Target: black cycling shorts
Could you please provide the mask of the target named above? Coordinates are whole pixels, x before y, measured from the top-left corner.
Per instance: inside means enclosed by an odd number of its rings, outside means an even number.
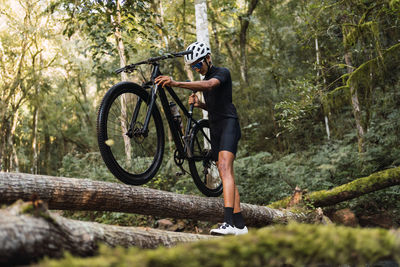
[[[234,118],[228,118],[216,121],[210,123],[211,146],[212,148],[212,159],[218,162],[218,155],[220,151],[227,151],[231,152],[236,156],[237,149],[239,140],[241,137],[241,131],[238,119]]]

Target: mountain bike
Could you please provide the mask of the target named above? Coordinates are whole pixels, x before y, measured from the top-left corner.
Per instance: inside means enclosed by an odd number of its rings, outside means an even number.
[[[160,66],[160,61],[171,58],[181,57],[192,52],[185,51],[151,58],[126,66],[115,71],[118,74],[122,72],[131,73],[138,69],[138,65],[151,65],[151,76],[140,85],[132,82],[121,82],[111,87],[104,96],[100,105],[97,118],[97,129],[98,143],[101,155],[107,167],[114,176],[124,183],[132,185],[141,185],[146,183],[155,176],[162,163],[165,145],[163,121],[156,100],[160,99],[163,113],[164,113],[176,148],[173,155],[175,164],[180,168],[182,174],[186,172],[183,166],[185,160],[188,162],[190,173],[196,186],[204,195],[215,197],[222,193],[222,184],[215,161],[212,160],[211,145],[209,134],[209,121],[205,119],[197,120],[193,118],[193,103],[187,110],[171,87],[166,86],[163,88],[154,83],[155,78],[161,75]],[[183,131],[181,116],[178,107],[186,118],[186,126]],[[174,101],[169,102],[166,93],[167,91]]]

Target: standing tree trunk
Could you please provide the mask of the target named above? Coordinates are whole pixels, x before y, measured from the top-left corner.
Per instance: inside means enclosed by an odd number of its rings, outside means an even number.
[[[5,152],[6,150],[7,163],[7,167],[6,171],[18,170],[18,158],[14,142],[15,133],[18,122],[18,117],[19,113],[17,108],[15,111],[12,111],[12,115],[10,117],[10,128],[6,131],[7,135],[7,142],[5,142],[6,147]]]
[[[4,118],[3,123],[2,121],[3,126],[1,130],[2,130],[3,137],[2,144],[3,148],[2,153],[2,157],[1,159],[2,161],[0,166],[2,171],[7,171],[5,172],[11,171],[10,166],[11,166],[10,161],[11,163],[11,149],[8,143],[12,140],[13,136],[11,136],[11,128],[10,123],[11,123],[9,118]]]
[[[319,48],[318,39],[319,38],[315,37],[315,46],[316,54],[317,72],[317,77],[319,78],[321,75],[322,73],[324,87],[325,85],[326,87],[326,79],[324,74],[322,70],[321,61],[320,63],[321,53]],[[330,135],[329,122],[327,114],[324,114],[325,125],[326,127],[327,139],[330,140]],[[322,93],[321,91],[321,95],[322,97]],[[323,108],[325,111],[324,107]]]
[[[34,174],[38,174],[38,170],[37,166],[38,162],[38,144],[37,140],[38,130],[38,121],[39,111],[39,107],[35,104],[33,113],[32,126],[32,133],[31,142],[32,148],[31,167],[31,173]],[[38,93],[38,91],[35,92]]]
[[[240,25],[240,31],[239,35],[240,45],[240,56],[241,62],[240,66],[241,78],[245,85],[248,85],[248,70],[246,53],[247,35],[247,31],[249,26],[250,18],[259,0],[252,0],[249,4],[247,12],[239,17]]]
[[[210,44],[208,26],[207,7],[206,0],[195,0],[195,7],[196,25],[196,29],[197,41],[205,43],[211,50]],[[204,103],[205,101],[204,96],[202,92],[198,92],[197,94],[200,101]],[[206,110],[202,109],[203,119],[208,119],[208,113]],[[208,143],[204,138],[204,148],[210,148]],[[209,137],[210,137],[210,133],[208,129],[205,134]],[[212,176],[216,176],[216,174],[211,168],[210,173],[214,173],[213,174]],[[204,79],[203,75],[200,79]]]
[[[206,0],[195,0],[195,5],[196,27],[196,31],[197,41],[205,43],[210,48],[210,44],[208,26],[207,7]],[[204,97],[203,95],[200,91],[198,94],[200,101],[204,102]],[[206,110],[202,110],[203,116],[203,118],[208,118],[208,113]],[[201,77],[202,79],[205,77]]]
[[[164,11],[163,7],[162,2],[161,0],[152,0],[151,3],[151,7],[153,11],[155,14],[159,14],[159,16],[156,16],[157,30],[158,34],[160,35],[160,39],[164,41],[164,46],[167,51],[169,50],[169,36],[164,34],[163,28],[164,26]]]
[[[183,0],[182,6],[183,4],[182,11],[183,9],[182,15],[183,27],[183,33],[184,47],[186,50],[186,48],[188,44],[186,38],[186,24],[187,26],[186,19],[186,0]],[[185,64],[184,65],[184,71],[186,72],[187,76],[191,82],[192,81],[194,80],[194,76],[192,71],[189,65]]]
[[[353,114],[355,119],[358,141],[358,149],[359,153],[365,152],[364,151],[364,144],[363,140],[364,140],[365,131],[363,126],[362,121],[361,109],[359,101],[357,89],[354,85],[350,83],[350,91]],[[347,66],[347,71],[350,75],[354,70],[353,66],[352,65],[352,57],[351,52],[347,51],[346,52],[344,58],[345,58],[345,62]]]
[[[358,91],[357,85],[355,85],[350,81],[349,86],[351,101],[352,108],[356,126],[358,141],[358,149],[359,153],[364,153],[364,136],[366,132],[363,125],[362,117],[361,108],[359,100]],[[351,20],[352,19],[345,14],[342,19],[342,30],[344,50],[344,58],[347,68],[347,72],[350,76],[354,71],[352,55],[351,51],[351,47],[354,45],[351,41],[347,40],[347,37],[353,28],[352,24],[353,25],[358,23]]]
[[[43,169],[45,170],[45,174],[49,175],[51,171],[51,163],[50,165],[51,159],[51,153],[50,155],[51,149],[50,151],[51,143],[49,131],[49,128],[46,122],[44,125],[44,156]],[[46,121],[46,117],[44,117],[45,122]]]
[[[116,0],[116,16],[115,20],[111,15],[111,20],[113,21],[115,30],[114,34],[115,36],[117,49],[119,54],[120,60],[120,68],[126,66],[126,61],[125,50],[122,38],[121,25],[121,0]],[[128,132],[128,124],[127,126],[125,118],[127,118],[127,109],[126,105],[127,101],[126,95],[121,96],[121,124],[122,132],[124,133]],[[124,140],[124,144],[127,164],[129,165],[131,161],[131,142],[128,136],[124,134],[123,136]],[[128,80],[127,74],[125,72],[121,72],[121,80],[124,81]]]
[[[214,46],[219,52],[221,49],[221,43],[219,39],[217,27],[217,21],[215,8],[212,7],[214,6],[210,4],[210,0],[206,3],[208,4],[207,8],[211,11],[211,26],[214,43],[215,44]],[[220,64],[221,64],[221,58],[218,54],[214,54],[213,61],[217,66]]]

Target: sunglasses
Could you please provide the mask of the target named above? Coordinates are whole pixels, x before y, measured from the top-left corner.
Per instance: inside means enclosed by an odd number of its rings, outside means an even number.
[[[202,66],[204,61],[204,57],[201,61],[191,66],[192,70],[199,69],[201,69]]]

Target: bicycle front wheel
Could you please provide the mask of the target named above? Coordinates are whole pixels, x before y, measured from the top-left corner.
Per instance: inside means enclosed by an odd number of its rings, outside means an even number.
[[[158,109],[156,105],[153,106],[147,133],[142,131],[148,109],[149,95],[142,87],[134,83],[128,82],[122,82],[113,86],[106,94],[103,99],[98,112],[97,125],[98,144],[103,159],[106,165],[113,175],[125,184],[140,185],[146,183],[156,174],[162,161],[164,146],[164,132],[161,117]]]
[[[190,148],[192,152],[192,156],[189,160],[189,166],[192,177],[198,189],[205,195],[211,197],[215,197],[220,196],[223,191],[222,181],[219,175],[218,169],[216,165],[215,161],[212,160],[211,153],[211,143],[209,135],[209,124],[208,120],[202,120],[192,129],[191,136]]]

